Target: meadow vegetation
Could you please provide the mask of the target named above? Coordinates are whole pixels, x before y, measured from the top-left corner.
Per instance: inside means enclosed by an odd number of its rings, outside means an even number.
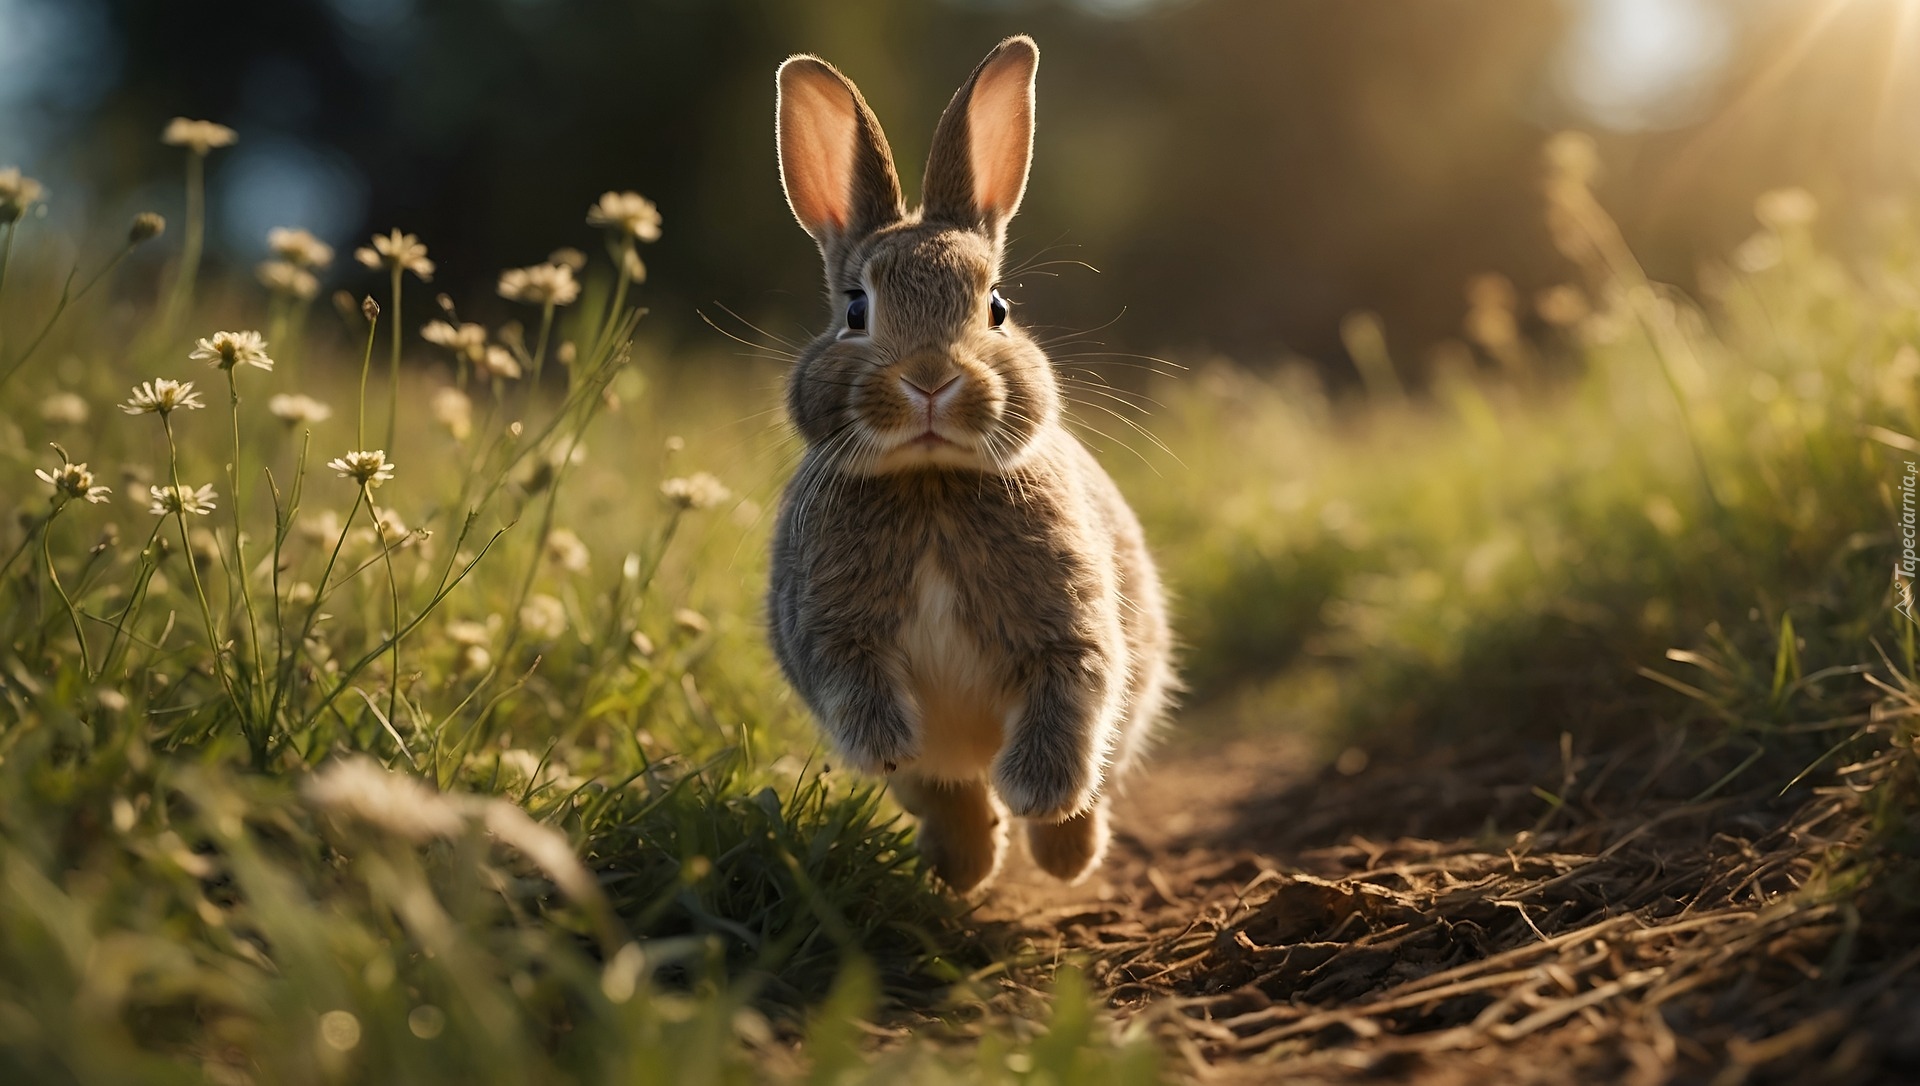
[[[12,517],[0,543],[0,1069],[17,1081],[827,1081],[1149,1082],[1162,1072],[1145,1025],[1112,1023],[1080,974],[976,924],[919,866],[908,825],[873,784],[833,771],[763,645],[759,604],[770,507],[798,449],[776,420],[778,366],[716,350],[698,359],[654,355],[644,334],[645,246],[661,218],[638,194],[607,193],[547,261],[502,274],[496,300],[435,298],[428,246],[399,230],[370,240],[349,265],[303,231],[276,232],[255,283],[201,282],[203,164],[234,134],[189,121],[167,131],[186,162],[187,222],[66,240],[39,228],[44,194],[19,172],[0,172],[0,472]],[[1428,388],[1409,395],[1364,316],[1347,327],[1365,391],[1333,393],[1300,368],[1067,366],[1082,423],[1142,515],[1177,594],[1193,704],[1165,755],[1228,732],[1309,731],[1331,754],[1467,739],[1674,733],[1693,750],[1736,752],[1734,775],[1847,789],[1870,832],[1805,887],[1886,915],[1914,899],[1916,637],[1896,607],[1902,463],[1920,457],[1920,255],[1907,241],[1845,263],[1817,245],[1817,207],[1796,191],[1767,197],[1754,238],[1709,271],[1701,300],[1647,281],[1592,194],[1592,147],[1568,136],[1550,147],[1546,211],[1574,276],[1541,299],[1519,299],[1495,276],[1475,283],[1466,331]],[[926,1025],[917,1043],[878,1045],[857,1019],[908,1012]],[[1053,999],[1018,1001],[998,981],[1012,971],[1058,988]],[[165,263],[124,259],[173,242]],[[321,277],[355,291],[321,299]]]

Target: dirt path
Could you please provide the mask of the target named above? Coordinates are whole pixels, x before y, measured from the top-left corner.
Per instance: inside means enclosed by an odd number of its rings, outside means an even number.
[[[1739,758],[1683,754],[1684,742],[1635,741],[1588,752],[1566,740],[1479,750],[1449,747],[1380,758],[1351,776],[1319,768],[1303,746],[1280,741],[1161,758],[1121,800],[1115,844],[1105,869],[1077,888],[1047,882],[1017,857],[981,909],[980,920],[1010,927],[1045,951],[1083,956],[1122,1016],[1148,1015],[1198,1080],[1224,1082],[1805,1082],[1920,1082],[1920,932],[1882,928],[1814,885],[1824,853],[1863,832],[1865,815],[1845,789],[1740,787]]]

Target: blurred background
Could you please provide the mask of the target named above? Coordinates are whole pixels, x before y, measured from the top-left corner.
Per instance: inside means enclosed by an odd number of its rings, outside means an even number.
[[[781,202],[772,141],[773,68],[789,52],[824,54],[859,82],[886,125],[911,194],[938,110],[978,57],[1005,33],[1032,32],[1043,46],[1036,167],[1009,261],[1040,266],[1009,281],[1030,322],[1096,333],[1108,348],[1187,358],[1223,353],[1254,366],[1305,356],[1337,383],[1353,376],[1339,327],[1354,310],[1380,314],[1398,368],[1416,382],[1460,333],[1471,277],[1494,270],[1510,277],[1522,300],[1570,275],[1547,236],[1539,192],[1541,142],[1563,127],[1593,132],[1608,166],[1597,188],[1655,277],[1687,285],[1697,254],[1729,250],[1751,231],[1754,195],[1790,183],[1821,196],[1822,232],[1841,247],[1881,229],[1913,179],[1920,139],[1920,18],[1905,0],[804,0],[0,0],[0,159],[48,182],[56,218],[108,222],[149,206],[177,216],[179,154],[156,139],[171,116],[207,117],[239,129],[240,145],[211,159],[213,264],[246,275],[274,225],[306,225],[345,251],[393,225],[422,235],[443,270],[438,284],[489,317],[494,273],[594,239],[581,216],[603,189],[638,189],[662,207],[666,237],[650,250],[649,332],[669,348],[724,342],[698,316],[730,310],[783,336],[812,330],[818,320],[815,253]],[[327,286],[363,289],[370,274],[342,259]]]

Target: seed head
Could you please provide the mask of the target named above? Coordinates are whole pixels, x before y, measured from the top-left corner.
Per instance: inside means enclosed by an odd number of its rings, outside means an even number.
[[[588,224],[606,229],[611,233],[644,242],[653,242],[661,236],[661,216],[656,206],[649,200],[637,193],[630,192],[607,192],[589,209],[586,220]]]
[[[690,477],[669,478],[660,485],[660,492],[670,505],[682,510],[702,510],[712,508],[725,502],[732,496],[731,491],[714,476],[706,472],[698,472]]]
[[[200,409],[205,407],[191,381],[181,382],[168,379],[157,379],[134,387],[129,400],[119,406],[127,414],[153,413],[166,416],[176,409]]]
[[[95,484],[95,477],[86,464],[67,461],[50,473],[43,469],[35,469],[35,475],[54,489],[56,502],[63,503],[70,500],[83,499],[91,503],[107,502],[111,488]]]
[[[138,245],[163,235],[166,227],[165,219],[159,214],[151,212],[144,212],[137,215],[131,224],[128,235],[129,245]]]
[[[7,167],[0,170],[0,224],[11,224],[21,219],[32,205],[40,200],[44,194],[44,188],[37,180],[24,176],[18,167]]]
[[[351,478],[364,486],[376,487],[393,477],[393,465],[386,460],[384,450],[368,450],[364,451],[351,451],[329,462],[327,466],[344,478]]]
[[[394,545],[402,545],[412,537],[412,531],[393,509],[371,508],[370,512],[373,527],[368,534]]]
[[[270,413],[290,425],[313,424],[331,417],[331,407],[305,394],[276,394],[269,399],[268,408]]]
[[[175,117],[163,131],[162,142],[168,145],[185,147],[191,150],[194,154],[204,156],[212,149],[230,146],[237,141],[237,134],[233,129],[213,122]]]
[[[530,596],[519,612],[520,623],[524,631],[538,640],[550,640],[556,638],[567,629],[568,622],[564,604],[552,595],[537,593]]]
[[[259,332],[250,330],[237,332],[217,332],[211,338],[201,338],[189,356],[192,360],[208,362],[212,368],[229,371],[243,364],[270,371],[275,364],[265,351],[267,345]]]
[[[334,257],[334,249],[304,228],[290,227],[275,227],[268,232],[268,246],[271,252],[281,259],[303,269],[322,269],[331,263]]]
[[[205,485],[195,488],[186,485],[161,487],[148,486],[151,501],[149,512],[155,515],[191,514],[208,515],[216,509],[216,493],[211,485]]]
[[[415,236],[395,229],[386,235],[375,235],[371,240],[371,247],[356,248],[355,257],[361,264],[373,269],[398,267],[410,272],[423,281],[431,281],[435,270],[435,264],[427,258],[427,247]]]
[[[499,277],[498,292],[503,298],[541,306],[551,305],[562,306],[570,304],[578,298],[581,288],[574,276],[573,269],[564,264],[549,263],[505,271]]]
[[[491,641],[492,632],[485,623],[472,620],[452,620],[447,623],[445,630],[448,639],[457,645],[486,645]]]
[[[560,569],[570,573],[581,573],[586,571],[590,563],[590,552],[578,535],[570,529],[558,528],[549,533],[545,542],[545,557]]]

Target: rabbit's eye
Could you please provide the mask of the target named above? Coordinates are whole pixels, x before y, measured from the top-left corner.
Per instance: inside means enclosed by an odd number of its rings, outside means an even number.
[[[868,322],[868,300],[865,291],[848,291],[849,299],[846,311],[846,326],[849,331],[866,331]]]
[[[997,328],[1004,324],[1009,312],[1009,303],[1004,299],[996,288],[990,293],[990,312],[991,326]]]

